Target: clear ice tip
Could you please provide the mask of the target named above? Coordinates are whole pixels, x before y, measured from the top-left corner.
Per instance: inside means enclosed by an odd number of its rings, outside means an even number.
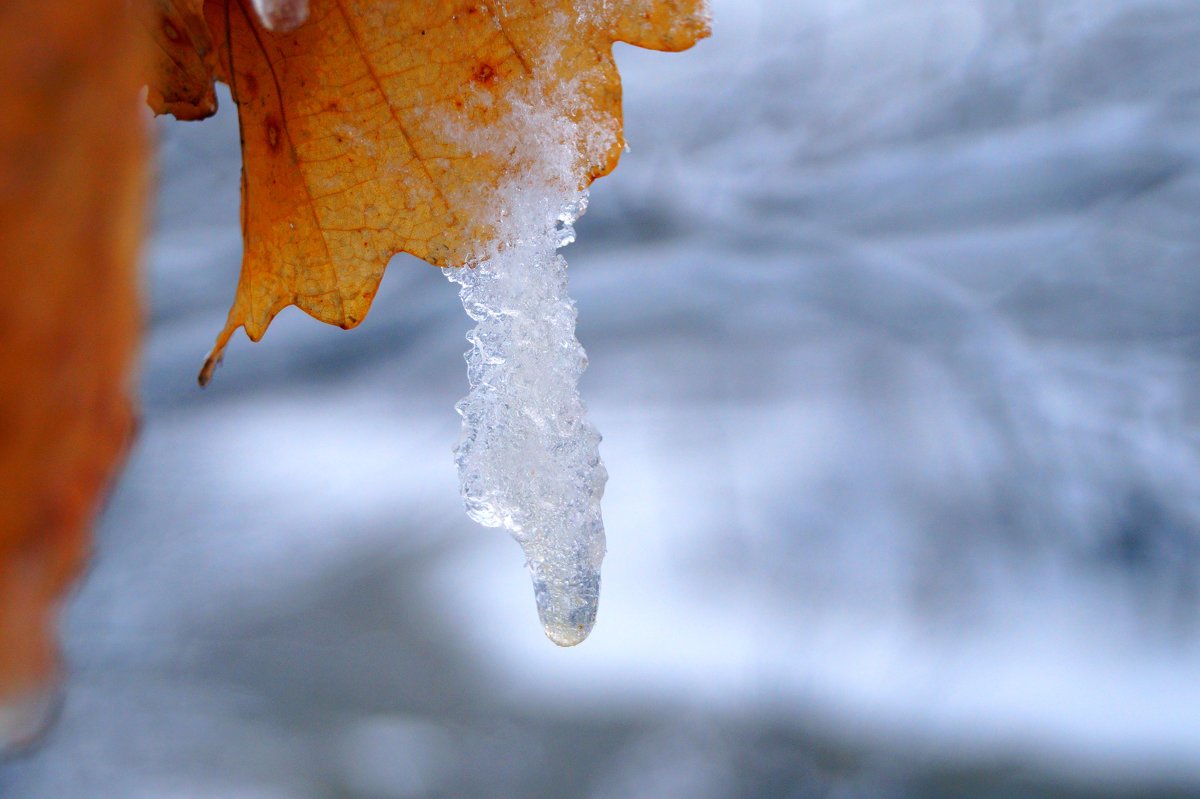
[[[534,576],[534,593],[539,617],[546,635],[553,643],[561,647],[571,647],[579,644],[587,638],[592,630],[597,616],[599,589],[599,571],[589,573],[585,580],[555,586]]]
[[[545,615],[539,614],[543,629],[548,639],[560,647],[571,647],[582,643],[589,635],[594,625],[595,617],[595,605],[592,609],[592,615],[584,621],[573,622],[567,619],[549,617]]]
[[[575,646],[583,642],[590,634],[591,627],[589,626],[585,629],[583,625],[579,625],[578,629],[554,627],[544,625],[544,632],[550,641],[560,647],[566,648]]]

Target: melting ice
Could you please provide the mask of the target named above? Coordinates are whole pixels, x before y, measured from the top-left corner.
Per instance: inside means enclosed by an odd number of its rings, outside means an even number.
[[[589,420],[576,386],[588,360],[575,335],[576,308],[567,293],[567,262],[556,250],[574,240],[572,224],[587,205],[584,194],[562,207],[557,219],[548,213],[545,224],[508,243],[474,268],[446,269],[448,277],[459,285],[463,306],[477,325],[467,336],[473,347],[466,354],[470,392],[456,407],[463,420],[461,438],[455,450],[464,500],[471,519],[490,527],[505,526],[522,546],[533,581],[538,612],[547,636],[559,646],[573,646],[586,638],[595,622],[605,541],[600,502],[608,476],[597,452],[601,437]]]

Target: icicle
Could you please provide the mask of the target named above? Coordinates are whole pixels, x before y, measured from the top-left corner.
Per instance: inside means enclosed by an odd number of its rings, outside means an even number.
[[[470,393],[455,406],[463,419],[461,439],[455,450],[462,492],[469,516],[482,525],[507,528],[523,548],[531,572],[539,616],[547,636],[559,646],[575,646],[588,636],[596,616],[605,541],[600,502],[608,476],[597,452],[601,437],[588,420],[576,385],[588,361],[575,335],[576,307],[567,294],[566,260],[555,251],[575,239],[572,224],[586,207],[586,194],[566,204],[557,220],[547,219],[544,228],[510,241],[475,268],[447,269],[448,278],[461,285],[460,296],[467,312],[478,324],[467,337],[473,346],[466,355]]]

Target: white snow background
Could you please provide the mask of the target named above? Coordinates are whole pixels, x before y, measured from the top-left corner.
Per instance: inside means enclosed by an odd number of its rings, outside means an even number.
[[[257,346],[238,336],[208,391],[195,389],[195,373],[231,302],[239,264],[237,127],[230,101],[206,124],[162,122],[158,213],[148,257],[150,316],[141,436],[99,531],[95,562],[63,621],[71,677],[59,723],[35,753],[0,766],[3,799],[253,799],[443,797],[1197,797],[1200,781],[1200,3],[1184,0],[716,0],[715,38],[677,56],[619,47],[631,148],[615,174],[598,182],[566,258],[590,366],[581,384],[611,477],[603,505],[609,541],[598,623],[589,641],[569,652],[544,640],[519,549],[504,532],[476,527],[462,512],[451,449],[458,435],[468,320],[443,275],[406,257],[393,261],[367,322],[347,334],[289,310]]]

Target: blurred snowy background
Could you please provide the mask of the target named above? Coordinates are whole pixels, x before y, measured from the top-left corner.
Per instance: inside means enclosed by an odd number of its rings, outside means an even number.
[[[582,382],[611,476],[604,505],[610,540],[598,626],[582,647],[562,651],[543,639],[519,549],[503,532],[475,527],[461,510],[453,461],[469,319],[439,271],[397,257],[365,324],[348,334],[287,311],[258,346],[239,336],[209,391],[195,388],[195,373],[232,300],[240,257],[236,120],[226,94],[221,115],[205,124],[162,123],[161,186],[150,263],[151,334],[145,354],[143,432],[101,526],[94,568],[68,608],[63,632],[72,675],[60,722],[37,752],[0,767],[4,799],[252,799],[448,797],[688,797],[1198,797],[1200,781],[1200,3],[1181,0],[716,0],[715,38],[680,56],[620,49],[631,152],[597,187],[568,258],[591,368]]]

